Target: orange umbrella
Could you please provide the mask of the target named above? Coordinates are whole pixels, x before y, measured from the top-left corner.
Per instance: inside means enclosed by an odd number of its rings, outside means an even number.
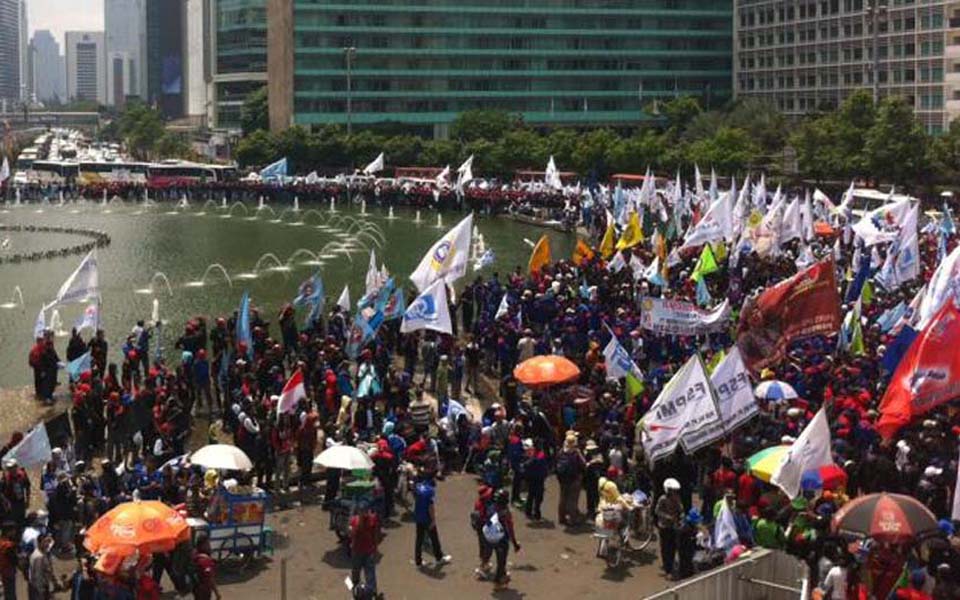
[[[532,387],[541,387],[572,382],[580,376],[580,370],[573,362],[564,357],[555,355],[543,355],[533,357],[518,365],[513,372],[514,377],[524,385]]]
[[[814,223],[814,230],[816,235],[827,237],[833,236],[836,232],[832,226],[826,222],[822,221],[818,221]]]
[[[159,501],[135,501],[121,504],[101,516],[87,531],[84,543],[85,547],[92,552],[96,553],[103,549],[125,546],[135,547],[142,553],[168,552],[181,542],[190,539],[190,529],[185,519],[171,507]]]

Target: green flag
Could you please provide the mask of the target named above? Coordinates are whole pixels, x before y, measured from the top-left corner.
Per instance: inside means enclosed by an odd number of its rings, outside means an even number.
[[[636,376],[633,372],[628,372],[625,381],[625,385],[628,401],[632,401],[636,396],[642,393],[645,387],[643,381]]]
[[[709,244],[705,244],[692,273],[691,279],[698,282],[704,276],[718,271],[719,270],[713,250]]]

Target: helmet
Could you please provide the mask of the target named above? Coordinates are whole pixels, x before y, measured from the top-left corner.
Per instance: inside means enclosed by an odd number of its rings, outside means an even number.
[[[665,492],[674,491],[679,491],[681,488],[681,484],[674,478],[669,478],[664,481],[663,486]]]

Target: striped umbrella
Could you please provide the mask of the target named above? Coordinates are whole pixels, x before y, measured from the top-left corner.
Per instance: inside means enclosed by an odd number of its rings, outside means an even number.
[[[748,458],[746,462],[747,468],[750,474],[765,482],[769,482],[781,463],[783,458],[789,449],[791,445],[780,445],[767,448],[756,453]]]
[[[749,473],[760,480],[769,483],[791,446],[787,445],[778,445],[759,451],[747,459],[746,464]],[[807,490],[823,489],[830,490],[845,486],[847,481],[847,475],[843,469],[835,465],[829,465],[805,471],[802,475],[801,484],[802,489]]]
[[[785,382],[777,380],[764,381],[757,385],[754,391],[755,397],[769,401],[775,402],[799,398],[798,394],[792,386]]]
[[[857,538],[870,538],[887,543],[904,543],[921,540],[939,534],[938,524],[935,516],[927,507],[913,497],[899,494],[875,493],[855,499],[842,507],[833,518],[830,528],[836,533]]]

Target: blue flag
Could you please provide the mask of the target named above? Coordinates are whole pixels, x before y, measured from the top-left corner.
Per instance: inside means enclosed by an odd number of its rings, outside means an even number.
[[[907,314],[907,304],[902,300],[900,303],[881,314],[876,323],[884,334],[888,332]]]
[[[358,313],[354,317],[353,321],[348,331],[347,340],[345,350],[350,358],[355,359],[359,354],[361,349],[368,341],[374,337],[374,330],[363,316]]]
[[[320,272],[319,271],[311,277],[300,284],[297,296],[293,299],[292,304],[296,307],[315,304],[324,300],[325,291]]]
[[[92,367],[92,358],[91,351],[89,350],[82,355],[67,364],[67,369],[70,381],[78,381],[83,372],[91,371]]]
[[[403,289],[395,289],[383,305],[378,307],[378,313],[382,313],[384,322],[402,317],[406,310],[405,299]]]
[[[845,303],[851,303],[857,300],[860,296],[864,285],[871,273],[871,261],[870,256],[865,255],[860,258],[859,267],[855,275],[853,280],[847,290],[845,298]]]
[[[904,326],[900,332],[888,346],[881,361],[881,366],[888,376],[892,375],[895,371],[901,360],[919,333],[910,326]]]
[[[941,224],[941,231],[948,236],[952,235],[956,233],[956,227],[953,220],[950,208],[945,202],[943,208],[944,215]]]
[[[374,309],[378,312],[382,312],[389,302],[395,288],[395,283],[393,278],[391,276],[377,291],[373,303]]]
[[[702,277],[698,279],[696,287],[696,299],[698,304],[705,307],[712,303],[712,298],[705,283],[705,278]]]
[[[248,292],[244,291],[240,304],[236,328],[236,336],[237,342],[246,344],[248,359],[252,360],[254,353],[253,343],[250,322],[250,301]]]
[[[260,171],[259,175],[262,181],[267,181],[277,179],[281,179],[287,176],[287,168],[288,166],[286,157],[285,157],[269,165]]]

